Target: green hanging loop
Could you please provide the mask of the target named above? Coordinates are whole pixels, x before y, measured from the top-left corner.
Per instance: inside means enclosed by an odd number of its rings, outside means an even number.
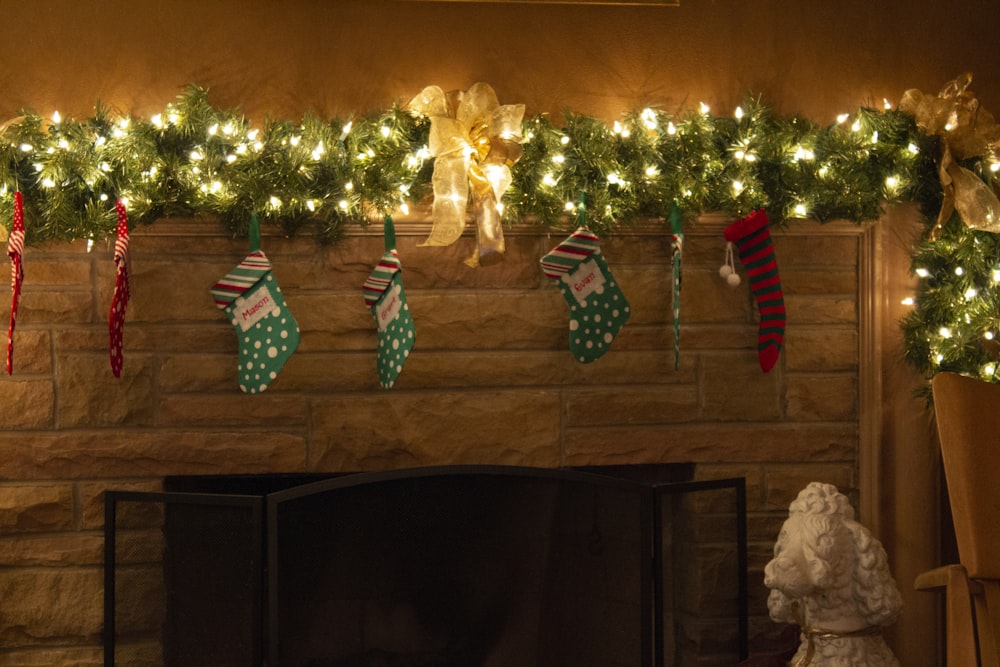
[[[579,197],[577,211],[578,223],[578,227],[587,227],[586,218],[586,195],[585,191],[581,191]]]
[[[260,250],[261,241],[259,217],[257,213],[253,213],[250,218],[248,234],[249,238],[251,252],[256,252]]]
[[[384,217],[384,235],[385,251],[388,252],[396,249],[396,241],[394,225],[391,215],[386,214]]]

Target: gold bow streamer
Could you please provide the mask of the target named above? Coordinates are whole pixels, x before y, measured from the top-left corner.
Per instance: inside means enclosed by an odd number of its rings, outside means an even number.
[[[905,92],[898,109],[914,116],[919,129],[925,133],[941,136],[942,154],[937,168],[944,195],[941,211],[929,237],[932,241],[937,239],[944,225],[956,210],[967,227],[996,233],[1000,232],[1000,202],[991,188],[974,173],[958,164],[962,160],[989,155],[995,158],[1000,148],[1000,127],[989,112],[979,106],[979,102],[967,89],[972,80],[972,74],[965,73],[944,86],[936,97],[914,89]]]
[[[453,244],[464,231],[470,195],[477,227],[477,252],[465,263],[477,267],[482,260],[499,260],[505,250],[499,204],[512,179],[510,168],[522,155],[521,124],[525,109],[524,105],[500,105],[492,87],[484,83],[476,83],[466,91],[452,91],[445,93],[439,86],[428,86],[409,102],[408,109],[431,118],[431,126],[428,149],[435,159],[432,181],[434,196],[432,215],[432,231],[423,246],[441,246]]]

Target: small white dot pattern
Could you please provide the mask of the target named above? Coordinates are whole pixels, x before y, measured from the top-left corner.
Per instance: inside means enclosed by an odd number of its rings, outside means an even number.
[[[399,376],[415,342],[415,328],[403,288],[400,271],[393,275],[390,285],[371,308],[372,315],[378,320],[378,310],[383,303],[394,298],[399,298],[400,305],[394,317],[378,333],[378,342],[376,368],[379,385],[385,389],[391,388]]]
[[[240,389],[245,393],[254,394],[265,391],[298,346],[300,335],[299,326],[289,310],[281,290],[272,274],[268,272],[255,287],[244,293],[251,296],[259,285],[266,285],[274,302],[269,312],[244,332],[237,313],[248,305],[243,296],[238,297],[227,306],[224,311],[236,330],[239,342],[239,360],[237,370]]]

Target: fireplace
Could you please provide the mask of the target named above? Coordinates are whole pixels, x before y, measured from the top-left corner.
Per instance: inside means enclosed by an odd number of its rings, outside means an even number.
[[[106,498],[105,664],[110,666],[431,667],[636,667],[683,664],[733,665],[746,655],[746,581],[744,480],[690,481],[691,466],[632,466],[592,469],[543,469],[497,466],[448,466],[377,473],[168,478],[164,493],[108,492]]]

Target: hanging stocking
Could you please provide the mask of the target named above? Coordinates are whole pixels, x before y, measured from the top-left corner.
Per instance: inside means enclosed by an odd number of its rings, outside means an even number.
[[[630,317],[630,306],[610,271],[602,255],[600,239],[586,227],[584,205],[582,199],[579,205],[579,226],[576,231],[540,260],[542,270],[549,279],[557,283],[570,309],[569,334],[569,349],[580,363],[592,363],[606,352],[617,334]]]
[[[761,369],[765,372],[771,371],[777,360],[783,343],[786,314],[780,277],[770,234],[768,218],[764,210],[759,210],[725,228],[724,235],[727,241],[736,245],[740,259],[747,272],[751,288],[760,312],[760,320],[758,338],[758,353]]]
[[[120,377],[123,366],[123,329],[126,310],[130,295],[130,282],[129,277],[130,267],[128,222],[124,203],[120,198],[116,203],[116,209],[118,220],[116,231],[117,235],[114,254],[114,259],[117,269],[115,288],[109,314],[109,344],[110,364],[114,377]]]
[[[16,191],[15,196],[15,201],[12,230],[8,240],[8,248],[7,252],[11,261],[11,285],[12,295],[8,334],[6,367],[8,375],[12,375],[13,357],[13,338],[19,299],[24,277],[23,266],[23,256],[25,233],[23,214],[23,199],[21,191]]]
[[[375,268],[364,283],[362,288],[366,304],[370,309],[378,328],[377,375],[381,388],[390,389],[398,377],[415,342],[415,327],[407,304],[401,276],[401,266],[397,253],[393,221],[390,216],[385,216],[384,236],[385,252]]]
[[[672,234],[671,239],[673,279],[672,306],[674,342],[674,369],[679,370],[681,322],[680,318],[681,272],[683,243],[684,239],[683,226],[683,220],[678,206],[675,201],[671,207],[669,216]]]
[[[298,346],[300,336],[298,324],[288,308],[281,290],[273,276],[270,262],[260,248],[260,229],[258,215],[251,216],[249,233],[250,253],[234,268],[214,285],[211,292],[218,308],[222,309],[235,328],[239,343],[238,381],[242,392],[253,394],[265,391]]]

